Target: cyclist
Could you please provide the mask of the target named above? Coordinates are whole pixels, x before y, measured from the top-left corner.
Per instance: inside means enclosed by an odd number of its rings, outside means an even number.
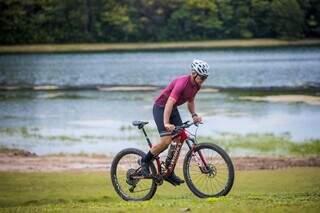
[[[191,74],[180,76],[173,80],[160,94],[155,100],[153,108],[153,115],[160,137],[160,142],[152,147],[146,155],[141,160],[142,173],[145,177],[150,174],[149,167],[150,163],[156,156],[167,148],[172,141],[171,132],[178,126],[182,125],[182,121],[177,107],[187,102],[188,109],[191,114],[193,121],[198,123],[202,122],[202,118],[195,113],[195,104],[194,99],[201,86],[209,74],[209,65],[205,61],[199,60],[194,60],[191,64]],[[165,180],[174,185],[179,185],[184,182],[172,172]]]

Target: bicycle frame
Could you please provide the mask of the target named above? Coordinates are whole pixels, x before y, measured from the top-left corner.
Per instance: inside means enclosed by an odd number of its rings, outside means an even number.
[[[166,160],[162,159],[158,156],[155,157],[155,162],[144,162],[142,161],[145,154],[142,150],[134,148],[128,148],[123,150],[116,155],[111,165],[111,178],[113,186],[121,198],[127,201],[133,201],[148,200],[152,198],[156,192],[158,186],[162,185],[166,180],[176,186],[169,175],[173,174],[174,169],[180,156],[183,143],[187,144],[189,149],[187,153],[183,153],[183,164],[182,168],[185,182],[194,195],[200,198],[218,197],[227,195],[231,189],[234,181],[234,169],[231,158],[228,155],[222,148],[210,142],[197,144],[197,128],[194,134],[187,129],[193,125],[198,126],[198,123],[187,121],[181,125],[175,127],[170,136],[174,142],[170,149],[170,159],[166,155]],[[147,135],[143,126],[149,122],[135,121],[132,124],[142,130],[148,143],[150,149],[153,145]],[[222,173],[217,178],[218,170],[223,163]],[[203,190],[203,183],[208,184],[212,187],[206,187]],[[147,169],[143,166],[148,166],[149,172],[143,170]],[[144,183],[138,185],[140,181]],[[134,156],[133,160],[130,156]]]
[[[192,155],[196,156],[194,150],[196,145],[196,141],[192,138],[190,136],[187,131],[184,129],[181,131],[177,134],[172,136],[172,140],[174,140],[177,144],[176,148],[175,148],[173,156],[171,160],[169,167],[163,175],[163,172],[162,174],[160,157],[158,156],[154,159],[156,159],[157,169],[158,174],[162,175],[164,178],[170,175],[174,169],[179,158],[181,149],[184,142],[185,140],[190,150],[192,150]],[[200,169],[201,168],[203,164],[206,169],[207,167],[207,163],[203,155],[200,151],[196,152],[199,154],[200,159],[196,158],[197,163]],[[142,130],[144,134],[149,147],[152,148],[153,144],[152,144],[143,127],[142,126]]]

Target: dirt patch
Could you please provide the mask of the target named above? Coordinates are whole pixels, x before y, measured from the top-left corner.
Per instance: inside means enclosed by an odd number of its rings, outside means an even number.
[[[237,170],[247,170],[268,169],[278,169],[292,167],[320,167],[320,156],[316,157],[240,157],[232,158],[233,161]]]
[[[15,156],[7,154],[0,154],[0,171],[18,171],[29,172],[38,171],[42,172],[61,171],[83,170],[86,171],[102,171],[109,170],[110,168],[112,158],[106,157],[93,157],[71,156]]]
[[[4,154],[8,156],[22,156],[26,157],[37,156],[36,153],[33,153],[29,151],[20,149],[9,149],[3,148],[0,150],[0,154]]]
[[[64,171],[109,171],[111,166],[112,158],[113,157],[103,156],[37,156],[34,154],[24,154],[22,151],[15,155],[11,153],[0,153],[0,171],[9,171],[32,172],[41,172]],[[316,157],[236,157],[232,158],[236,170],[246,170],[269,169],[276,169],[292,167],[320,167],[320,156]],[[180,168],[182,165],[178,165]]]

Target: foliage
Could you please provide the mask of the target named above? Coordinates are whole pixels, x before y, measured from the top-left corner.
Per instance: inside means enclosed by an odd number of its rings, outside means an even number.
[[[195,40],[235,38],[280,38],[293,39],[305,37],[318,37],[320,33],[320,3],[316,0],[133,0],[70,0],[66,1],[52,0],[30,0],[26,1],[12,0],[0,0],[0,44],[60,43],[107,42],[160,41]]]
[[[273,17],[272,15],[272,25],[277,36],[284,38],[299,38],[303,37],[304,19],[304,15],[297,1],[295,0],[274,0],[271,5]]]

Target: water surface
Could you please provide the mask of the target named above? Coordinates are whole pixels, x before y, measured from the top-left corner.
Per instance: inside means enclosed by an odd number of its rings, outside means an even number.
[[[283,48],[189,51],[110,53],[34,54],[0,55],[0,86],[19,85],[27,85],[31,88],[40,85],[53,85],[74,88],[79,90],[34,91],[29,89],[21,91],[0,91],[0,146],[26,149],[40,154],[65,153],[88,153],[113,154],[126,147],[136,147],[148,150],[141,132],[130,125],[133,120],[149,120],[148,131],[154,143],[159,139],[152,116],[152,108],[154,97],[161,91],[108,91],[86,90],[87,86],[141,85],[165,86],[177,76],[188,73],[190,62],[195,58],[207,60],[211,67],[211,76],[205,81],[205,86],[230,88],[230,87],[254,89],[275,87],[282,88],[287,87],[300,88],[320,85],[320,47],[298,47],[296,48]],[[200,93],[196,99],[196,110],[204,119],[204,125],[197,131],[201,135],[216,138],[224,134],[236,134],[245,135],[251,133],[265,134],[270,133],[276,136],[286,135],[295,142],[300,143],[307,140],[320,138],[320,107],[301,103],[280,103],[258,102],[239,99],[239,95],[226,92]],[[186,107],[182,106],[180,110],[183,120],[190,120]]]

